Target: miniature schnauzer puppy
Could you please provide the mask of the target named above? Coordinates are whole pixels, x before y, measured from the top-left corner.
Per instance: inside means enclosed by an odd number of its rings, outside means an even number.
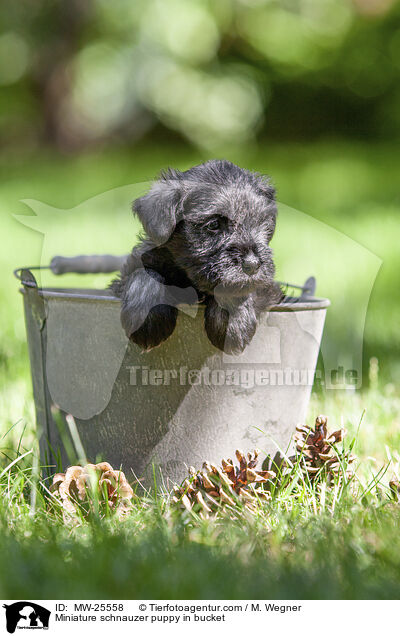
[[[277,210],[274,190],[268,179],[237,166],[226,160],[211,160],[183,172],[170,169],[162,173],[146,195],[134,201],[133,208],[143,225],[146,235],[133,250],[121,270],[120,277],[111,283],[111,290],[122,300],[121,321],[127,336],[145,350],[150,350],[168,338],[175,328],[178,310],[176,306],[185,296],[205,304],[205,329],[209,339],[214,346],[230,354],[242,352],[254,335],[260,312],[282,300],[282,291],[274,279],[275,270],[269,245],[275,230]]]

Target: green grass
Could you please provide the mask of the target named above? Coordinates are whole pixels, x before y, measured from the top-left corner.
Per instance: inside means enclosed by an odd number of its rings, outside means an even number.
[[[260,503],[255,516],[248,513],[239,505],[206,520],[170,505],[168,495],[150,493],[135,502],[132,512],[121,523],[112,517],[93,516],[76,527],[64,526],[59,504],[48,492],[48,483],[40,483],[31,455],[22,456],[31,450],[32,437],[17,439],[23,433],[23,422],[17,424],[0,442],[0,546],[0,572],[7,572],[7,576],[0,576],[0,598],[23,598],[34,588],[36,598],[116,599],[121,598],[191,599],[296,598],[371,598],[394,599],[400,596],[399,537],[400,505],[391,499],[388,480],[399,474],[399,398],[374,375],[371,389],[362,393],[331,392],[328,396],[313,394],[310,409],[313,414],[323,410],[330,415],[330,431],[344,425],[348,431],[345,441],[346,448],[353,443],[358,457],[354,480],[346,487],[321,489],[305,481],[296,465],[286,486],[274,490],[272,501]]]
[[[310,598],[329,599],[398,599],[400,593],[398,524],[399,510],[362,508],[339,511],[335,519],[325,516],[316,516],[305,522],[295,514],[280,514],[280,532],[268,532],[263,524],[242,521],[240,527],[228,522],[202,524],[198,527],[185,528],[180,525],[171,529],[154,514],[128,522],[120,529],[110,524],[100,528],[85,528],[73,535],[58,527],[48,527],[45,523],[26,525],[22,536],[4,536],[0,549],[0,564],[9,574],[0,588],[2,598],[24,598],[35,590],[35,598],[125,599],[145,598],[154,599],[306,599]]]
[[[24,598],[34,588],[36,598],[118,599],[123,598],[187,599],[302,598],[398,598],[400,591],[400,541],[398,533],[400,505],[394,502],[387,486],[387,466],[371,474],[364,461],[358,464],[354,478],[328,486],[323,476],[312,484],[300,469],[301,458],[278,487],[272,487],[272,499],[268,503],[260,500],[253,515],[239,502],[203,520],[196,510],[189,512],[171,503],[167,493],[140,497],[122,522],[100,513],[87,520],[78,515],[79,525],[64,525],[59,503],[48,491],[47,486],[35,478],[30,459],[21,457],[20,461],[8,466],[0,478],[0,571],[8,574],[0,578],[0,596],[4,598]]]
[[[259,509],[257,515],[220,515],[205,522],[196,516],[169,511],[167,499],[151,497],[138,504],[125,522],[96,518],[75,528],[65,527],[57,507],[37,480],[31,453],[10,467],[11,463],[34,447],[34,414],[21,299],[11,272],[14,267],[41,263],[56,253],[71,254],[108,251],[123,254],[134,243],[138,228],[129,216],[129,199],[137,189],[129,187],[85,204],[69,214],[49,215],[43,228],[47,237],[20,224],[10,214],[33,214],[19,199],[34,199],[68,210],[105,191],[147,180],[168,164],[183,168],[204,159],[189,149],[146,148],[70,158],[41,157],[34,161],[11,156],[1,160],[4,177],[0,187],[0,229],[2,234],[0,306],[0,574],[0,598],[22,598],[35,589],[35,598],[400,598],[399,506],[390,500],[387,483],[400,469],[400,364],[398,354],[400,341],[398,273],[399,269],[397,176],[400,168],[397,150],[389,146],[320,143],[310,146],[254,148],[228,156],[235,162],[273,174],[281,202],[311,215],[311,225],[303,225],[302,232],[288,223],[291,212],[282,206],[281,236],[274,245],[279,274],[294,282],[309,274],[317,274],[320,294],[331,297],[332,303],[326,336],[337,350],[346,351],[354,335],[347,317],[356,314],[367,285],[363,264],[351,261],[351,249],[343,262],[325,229],[327,224],[343,232],[383,260],[369,300],[364,336],[364,379],[362,391],[315,390],[311,400],[309,421],[322,411],[329,416],[331,430],[343,425],[348,431],[348,441],[357,435],[356,451],[361,460],[357,473],[361,482],[356,494],[344,490],[334,505],[300,484],[293,493],[283,492]],[[67,276],[61,284],[82,284],[79,277]],[[83,284],[105,285],[105,276]],[[379,360],[379,374],[373,361],[368,374],[370,356]],[[377,474],[382,483],[378,490],[374,485]],[[319,230],[312,219],[324,221]]]

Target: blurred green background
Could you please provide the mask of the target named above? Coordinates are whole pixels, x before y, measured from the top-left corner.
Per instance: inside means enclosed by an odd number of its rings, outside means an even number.
[[[6,145],[33,151],[44,141],[61,151],[85,151],[90,146],[133,143],[144,137],[156,142],[181,140],[208,149],[231,143],[248,144],[250,140],[305,141],[343,137],[366,140],[392,139],[400,134],[400,58],[399,5],[393,0],[118,0],[71,0],[67,3],[54,0],[5,0],[0,10],[2,30],[0,38],[0,83],[3,88],[1,107],[1,129]]]
[[[16,415],[11,394],[27,395],[28,369],[21,299],[11,270],[17,266],[44,263],[55,253],[126,252],[134,245],[139,227],[130,215],[130,202],[160,170],[168,165],[183,169],[212,157],[222,157],[272,176],[281,203],[278,230],[273,243],[279,278],[301,284],[310,273],[318,278],[318,293],[332,299],[322,351],[330,364],[360,365],[363,352],[364,386],[369,383],[366,372],[371,355],[379,359],[381,377],[392,392],[400,380],[399,268],[400,78],[400,3],[393,0],[86,0],[51,0],[4,0],[0,7],[0,134],[1,141],[0,226],[2,235],[0,297],[0,359],[2,383],[8,387],[2,398],[2,407]],[[103,286],[108,281],[101,277],[82,283]],[[79,279],[69,276],[61,284],[76,284]],[[32,215],[22,223],[12,215]]]

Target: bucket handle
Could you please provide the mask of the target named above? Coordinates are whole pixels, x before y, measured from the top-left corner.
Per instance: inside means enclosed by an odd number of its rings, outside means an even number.
[[[29,287],[36,286],[36,282],[33,281],[33,275],[26,275],[32,270],[50,270],[55,275],[61,275],[67,273],[89,274],[106,273],[111,273],[120,270],[128,255],[121,256],[117,256],[106,254],[104,255],[81,255],[74,257],[70,257],[56,256],[52,258],[49,266],[38,266],[18,268],[14,270],[14,274],[24,285]]]
[[[302,290],[300,297],[296,300],[301,301],[305,301],[310,298],[315,296],[316,286],[316,277],[312,276],[307,278],[305,282],[302,286],[286,282],[285,283],[277,281],[279,284],[287,288],[290,287]]]
[[[51,261],[49,266],[39,266],[19,268],[14,271],[14,275],[21,281],[24,286],[33,287],[37,287],[36,281],[30,270],[39,270],[50,269],[53,274],[58,276],[67,273],[89,274],[106,273],[112,273],[120,270],[126,260],[128,255],[118,256],[107,254],[103,255],[81,255],[73,257],[54,256]],[[306,300],[311,297],[315,296],[316,284],[316,280],[314,276],[310,276],[303,285],[299,285],[286,282],[277,281],[282,287],[290,288],[301,289],[301,294],[297,301]]]

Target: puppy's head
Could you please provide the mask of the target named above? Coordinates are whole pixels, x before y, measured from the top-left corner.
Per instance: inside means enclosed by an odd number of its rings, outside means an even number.
[[[269,243],[274,233],[277,213],[274,190],[266,178],[240,168],[229,162],[213,160],[192,168],[186,172],[168,171],[154,184],[148,194],[135,202],[134,208],[150,238],[157,244],[166,243],[177,264],[184,269],[198,289],[209,294],[218,291],[219,295],[236,296],[247,295],[257,288],[270,283],[274,275],[274,266]]]

